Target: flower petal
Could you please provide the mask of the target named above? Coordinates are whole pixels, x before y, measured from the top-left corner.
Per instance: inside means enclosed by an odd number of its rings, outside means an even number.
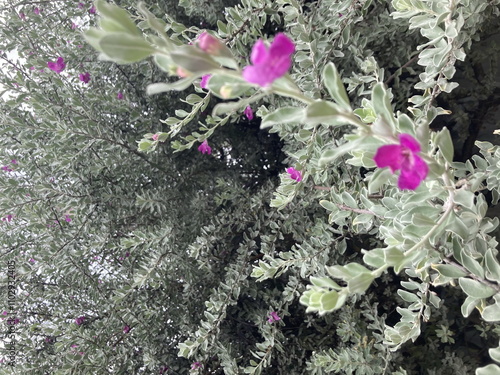
[[[201,79],[200,86],[203,89],[207,89],[208,87],[208,82],[211,77],[211,74],[206,74],[208,75],[203,75]]]
[[[393,173],[397,170],[401,168],[402,159],[401,150],[401,145],[384,145],[379,148],[373,158],[376,164],[379,168],[389,167]]]
[[[412,136],[404,133],[399,135],[401,146],[405,147],[409,149],[414,153],[418,153],[421,150],[419,142]]]
[[[269,72],[268,76],[273,78],[273,81],[281,77],[287,73],[290,68],[292,63],[290,57],[285,55],[279,57],[272,61],[271,65],[269,67],[270,72]]]
[[[288,57],[295,52],[295,46],[293,42],[283,33],[278,33],[275,37],[270,47],[269,52],[270,56],[286,56]]]
[[[269,56],[269,52],[266,46],[263,41],[259,39],[253,47],[252,50],[250,59],[253,65],[265,63],[268,60]]]
[[[261,86],[265,86],[274,80],[270,79],[263,66],[261,65],[257,65],[255,66],[248,66],[244,68],[242,73],[243,77],[247,82],[256,84]]]
[[[427,176],[429,170],[427,165],[422,158],[417,155],[414,155],[414,163],[412,169],[406,169],[402,170],[400,176],[398,180],[398,187],[401,189],[406,189],[415,190],[420,184]]]

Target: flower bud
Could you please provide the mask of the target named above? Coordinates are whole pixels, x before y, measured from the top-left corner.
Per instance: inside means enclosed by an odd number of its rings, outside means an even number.
[[[186,70],[181,67],[177,67],[177,68],[176,72],[179,77],[184,78],[188,77],[192,74],[190,72]]]
[[[220,93],[221,97],[225,99],[229,99],[231,97],[232,91],[232,87],[228,85],[225,85],[220,88]]]
[[[219,55],[221,50],[224,46],[223,45],[218,39],[211,35],[206,32],[204,32],[197,38],[198,47],[209,54],[212,55],[218,56]]]

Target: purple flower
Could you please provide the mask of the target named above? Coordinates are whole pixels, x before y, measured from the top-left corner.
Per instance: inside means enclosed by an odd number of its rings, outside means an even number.
[[[75,323],[78,325],[80,325],[84,323],[85,317],[83,316],[81,316],[75,319]]]
[[[126,334],[130,331],[131,328],[127,325],[126,324],[123,328],[123,333]]]
[[[275,80],[286,74],[292,65],[291,56],[295,50],[294,44],[284,33],[278,33],[268,49],[261,39],[253,46],[250,58],[252,65],[248,66],[243,69],[243,78],[247,81],[264,87],[270,85]]]
[[[117,94],[117,98],[118,100],[122,100],[124,97],[123,93],[122,92],[118,92]]]
[[[88,84],[88,83],[90,80],[90,73],[86,72],[87,73],[79,74],[79,77],[80,81],[84,82],[84,83]]]
[[[202,364],[199,362],[195,362],[191,365],[191,369],[194,370],[196,370],[202,367]]]
[[[164,366],[160,368],[159,374],[163,374],[167,372],[169,368],[168,366]]]
[[[206,140],[198,147],[198,151],[199,151],[203,154],[209,154],[210,156],[212,149],[211,151],[211,147],[208,144],[207,140]]]
[[[84,4],[80,2],[78,4],[78,8],[81,9],[85,8],[84,7]]]
[[[67,222],[71,222],[72,220],[70,216],[69,215],[65,215],[65,221]]]
[[[208,87],[208,82],[211,77],[211,74],[206,74],[208,75],[203,75],[201,79],[200,86],[203,89],[207,89]]]
[[[248,118],[247,119],[251,121],[254,117],[254,114],[250,106],[247,106],[244,111],[244,115]]]
[[[40,9],[37,7],[35,7],[33,12],[37,15],[41,14],[40,13]]]
[[[72,22],[71,29],[76,29],[78,26],[75,22]]]
[[[57,73],[61,73],[65,68],[66,66],[63,58],[61,57],[59,57],[56,62],[48,62],[47,64],[48,68],[52,70]]]
[[[218,39],[206,32],[202,32],[204,33],[200,34],[197,40],[198,47],[209,54],[214,55],[219,55],[221,49],[223,45],[222,44]]]
[[[302,178],[301,172],[292,167],[288,168],[287,167],[286,171],[290,176],[290,178],[298,182],[299,182],[303,179]]]
[[[374,157],[374,161],[379,168],[389,167],[392,173],[400,168],[401,172],[398,181],[398,188],[405,189],[415,190],[427,176],[428,172],[428,166],[418,154],[421,149],[417,140],[409,134],[399,134],[400,145],[385,145],[380,147],[377,151]]]
[[[2,222],[3,221],[11,222],[11,221],[13,217],[13,215],[11,214],[7,215],[6,217],[2,218]]]
[[[18,164],[18,161],[16,159],[12,159],[11,162],[13,164]]]
[[[8,315],[8,312],[7,311],[3,311],[2,314],[3,315]]]
[[[29,261],[31,263],[35,263],[36,261],[32,258],[30,258]]]
[[[12,172],[13,170],[11,168],[7,166],[3,166],[1,169],[7,172]]]
[[[154,134],[152,137],[152,138],[154,141],[158,141],[159,135],[160,134]]]
[[[281,319],[276,312],[275,313],[274,311],[269,314],[269,317],[267,321],[270,323],[271,323],[281,320]]]
[[[96,13],[96,9],[95,6],[93,6],[89,9],[89,13],[91,14],[95,14]]]
[[[26,17],[24,13],[22,12],[20,12],[19,15],[20,19],[22,19],[24,21]]]

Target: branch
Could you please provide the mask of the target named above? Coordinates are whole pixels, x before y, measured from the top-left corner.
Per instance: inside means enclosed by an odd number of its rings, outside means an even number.
[[[497,283],[495,283],[480,277],[472,273],[460,264],[456,262],[456,261],[449,258],[444,258],[444,262],[451,265],[456,267],[467,274],[467,276],[481,283],[486,286],[490,287],[497,291],[497,293],[500,293],[500,285]]]

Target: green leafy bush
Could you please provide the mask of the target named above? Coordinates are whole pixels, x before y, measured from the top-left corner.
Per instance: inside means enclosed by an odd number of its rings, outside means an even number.
[[[500,319],[500,266],[495,235],[499,219],[490,213],[499,200],[500,150],[492,142],[476,142],[478,152],[469,159],[457,157],[456,149],[478,136],[473,130],[465,141],[456,136],[468,104],[453,98],[474,69],[482,69],[482,76],[464,89],[474,110],[498,97],[494,64],[485,64],[485,54],[474,49],[482,38],[496,39],[500,1],[467,0],[320,1],[316,2],[245,0],[224,10],[224,20],[216,10],[232,4],[213,2],[205,17],[211,31],[199,26],[200,3],[180,1],[188,16],[179,12],[176,3],[154,4],[98,1],[93,5],[46,3],[42,9],[23,4],[8,4],[2,26],[2,178],[2,255],[6,271],[1,288],[7,300],[2,326],[6,336],[1,358],[11,373],[154,374],[172,373],[255,374],[419,374],[500,374],[497,324]],[[487,97],[474,87],[488,76]],[[442,118],[455,119],[458,128],[439,126]]]

